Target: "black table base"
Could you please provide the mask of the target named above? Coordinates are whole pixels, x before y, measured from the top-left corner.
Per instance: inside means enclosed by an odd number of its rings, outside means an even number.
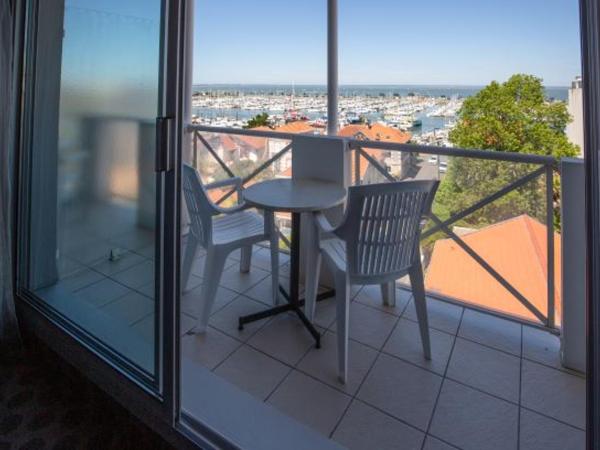
[[[280,284],[280,290],[287,303],[273,307],[257,313],[239,317],[239,324],[238,328],[242,330],[245,324],[253,322],[277,315],[286,312],[291,311],[295,312],[315,340],[316,344],[316,348],[320,348],[320,334],[311,322],[307,318],[302,309],[305,301],[299,298],[300,247],[300,232],[301,214],[296,212],[292,214],[291,260],[290,275],[290,283],[289,294]],[[330,290],[318,295],[316,300],[321,301],[335,296],[335,290]]]

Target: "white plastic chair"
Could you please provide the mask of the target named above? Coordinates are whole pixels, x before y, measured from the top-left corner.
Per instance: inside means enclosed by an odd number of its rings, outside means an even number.
[[[421,225],[429,212],[439,181],[411,181],[406,182],[376,184],[350,187],[347,206],[343,222],[338,226],[333,228],[322,213],[315,213],[314,233],[324,232],[333,234],[333,238],[324,240],[312,239],[318,247],[311,253],[316,256],[307,263],[306,292],[306,315],[313,321],[321,260],[321,254],[334,275],[337,307],[338,368],[340,381],[345,383],[347,376],[349,307],[350,299],[350,284],[369,285],[380,284],[384,303],[395,304],[395,280],[409,274],[411,282],[425,358],[431,359],[430,343],[424,284],[419,245]]]
[[[184,164],[183,171],[183,189],[190,220],[190,228],[183,260],[182,286],[185,292],[188,283],[193,262],[199,245],[206,249],[206,256],[203,275],[203,282],[200,294],[201,308],[194,332],[200,333],[205,332],[216,295],[220,280],[227,257],[234,250],[241,249],[240,270],[243,273],[249,272],[251,263],[252,245],[264,241],[270,241],[273,304],[278,304],[279,274],[279,262],[278,253],[279,239],[274,220],[274,213],[265,211],[263,216],[247,210],[248,206],[242,203],[230,208],[223,208],[214,204],[207,194],[207,190],[234,185],[241,200],[242,180],[236,177],[203,186],[196,170],[191,166]]]

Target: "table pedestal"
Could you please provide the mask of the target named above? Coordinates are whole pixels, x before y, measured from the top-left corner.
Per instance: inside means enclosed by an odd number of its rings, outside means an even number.
[[[289,311],[294,311],[314,338],[316,343],[316,348],[320,348],[320,339],[321,335],[305,315],[302,309],[305,301],[299,298],[300,258],[300,242],[301,214],[298,212],[292,212],[291,258],[290,277],[289,294],[280,284],[280,291],[288,303],[256,313],[240,317],[239,320],[239,329],[242,331],[244,324],[253,322]],[[330,290],[318,295],[316,300],[319,301],[335,296],[335,290]]]

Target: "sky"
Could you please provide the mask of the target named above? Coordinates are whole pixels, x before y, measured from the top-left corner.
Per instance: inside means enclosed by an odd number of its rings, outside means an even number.
[[[546,86],[567,86],[580,71],[578,0],[339,0],[339,78],[341,84],[397,84],[484,85],[493,80],[503,81],[515,73],[527,73],[542,77]],[[194,19],[193,81],[197,84],[326,84],[326,0],[196,0]],[[67,6],[79,10],[69,28],[72,40],[93,49],[94,58],[119,60],[124,74],[129,64],[133,73],[149,72],[156,68],[157,54],[161,0],[66,0]],[[85,53],[85,48],[77,48],[73,55],[75,60]],[[102,11],[101,15],[85,11]]]
[[[518,72],[540,76],[548,86],[566,86],[580,71],[578,0],[339,0],[339,78],[341,84],[421,84],[482,85],[494,80],[501,81]],[[289,84],[325,84],[326,78],[326,0],[297,0],[292,2],[283,0],[196,0],[194,43],[194,83]]]

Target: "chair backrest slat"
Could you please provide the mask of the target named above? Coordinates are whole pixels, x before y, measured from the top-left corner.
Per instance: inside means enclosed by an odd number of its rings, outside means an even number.
[[[212,219],[214,208],[210,199],[202,184],[197,171],[190,165],[184,163],[183,170],[183,192],[190,219],[190,231],[194,238],[197,239],[201,246],[206,248],[212,240]]]
[[[340,235],[346,242],[348,261],[348,267],[351,276],[365,279],[371,277],[379,279],[406,271],[419,256],[419,246],[421,221],[430,213],[432,201],[438,186],[439,181],[420,180],[414,181],[357,186],[349,188],[348,205],[345,222],[340,231]]]

